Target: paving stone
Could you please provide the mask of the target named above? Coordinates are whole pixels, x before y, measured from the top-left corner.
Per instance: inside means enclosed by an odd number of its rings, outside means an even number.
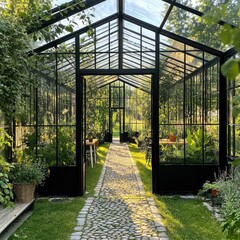
[[[82,226],[78,226],[74,228],[74,231],[80,231],[84,228]]]
[[[79,236],[71,236],[70,239],[73,240],[80,240],[82,238]]]
[[[106,161],[104,166],[98,183],[95,189],[94,197],[90,197],[87,199],[84,207],[80,212],[77,219],[77,226],[74,230],[76,235],[71,234],[71,237],[79,237],[80,231],[82,235],[81,239],[123,239],[149,239],[155,240],[167,238],[166,229],[162,223],[162,218],[159,214],[154,201],[152,198],[146,198],[143,186],[136,166],[131,156],[127,145],[114,142],[110,146]]]

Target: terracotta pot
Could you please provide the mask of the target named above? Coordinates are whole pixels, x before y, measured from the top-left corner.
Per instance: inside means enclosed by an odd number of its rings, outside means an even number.
[[[17,202],[25,203],[30,202],[34,199],[34,195],[36,186],[35,184],[20,184],[14,183],[13,186],[14,186],[14,190],[16,197]]]
[[[217,189],[211,189],[211,193],[212,197],[217,197],[219,192],[219,190]]]
[[[174,135],[170,135],[168,136],[169,140],[169,141],[174,142],[176,142],[176,136]]]

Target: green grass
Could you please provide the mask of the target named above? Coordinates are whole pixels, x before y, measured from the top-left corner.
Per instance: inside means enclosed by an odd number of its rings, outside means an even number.
[[[140,175],[147,195],[153,197],[159,210],[159,212],[164,218],[164,223],[168,231],[169,238],[173,240],[222,240],[227,239],[225,233],[222,233],[220,226],[220,223],[215,220],[210,212],[203,205],[201,199],[190,199],[186,200],[182,199],[178,196],[175,196],[172,198],[161,196],[152,195],[151,192],[152,186],[152,182],[151,167],[146,164],[145,157],[145,153],[139,151],[136,144],[129,144],[129,148],[131,152],[133,158],[139,170]]]
[[[86,177],[87,185],[87,190],[88,194],[83,197],[73,198],[75,199],[61,202],[49,202],[48,199],[40,199],[36,200],[33,213],[15,233],[10,239],[11,240],[23,239],[40,240],[68,240],[73,230],[76,225],[76,219],[79,212],[84,205],[86,198],[93,195],[95,187],[99,178],[106,156],[108,150],[109,144],[102,144],[98,149],[98,162],[94,165],[94,169],[87,165]]]
[[[120,137],[120,126],[118,121],[113,127],[112,134],[113,132],[113,137]]]

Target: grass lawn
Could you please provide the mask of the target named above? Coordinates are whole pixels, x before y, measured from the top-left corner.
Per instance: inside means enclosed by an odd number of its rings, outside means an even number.
[[[102,144],[98,149],[98,162],[94,165],[94,169],[87,165],[86,179],[87,177],[87,190],[88,194],[83,197],[73,198],[72,200],[68,200],[60,202],[49,202],[48,199],[40,199],[36,200],[33,213],[15,233],[10,239],[11,240],[23,239],[36,240],[68,240],[73,230],[76,225],[76,218],[79,212],[84,205],[86,198],[93,195],[95,187],[99,178],[106,156],[108,150],[109,144]]]
[[[172,240],[222,240],[227,239],[226,234],[222,232],[220,227],[220,223],[215,220],[210,212],[203,205],[201,199],[187,199],[189,200],[182,199],[178,196],[174,196],[172,199],[166,196],[157,196],[151,194],[152,184],[151,166],[146,165],[145,156],[145,152],[140,152],[135,144],[129,144],[129,148],[131,152],[133,158],[136,163],[140,173],[141,178],[143,182],[145,190],[147,195],[153,197],[159,210],[159,212],[164,218],[164,223],[168,231],[169,238]]]
[[[118,121],[113,127],[112,133],[113,135],[113,137],[120,137],[120,126]]]

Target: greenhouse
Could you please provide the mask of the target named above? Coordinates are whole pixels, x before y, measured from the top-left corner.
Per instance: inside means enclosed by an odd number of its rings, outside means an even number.
[[[37,1],[3,0],[0,4],[0,159],[0,238],[9,239],[4,234],[8,227],[3,217],[8,206],[20,214],[35,205],[36,209],[30,221],[11,240],[21,237],[29,239],[70,239],[102,239],[193,239],[196,233],[196,239],[239,239],[239,205],[240,101],[239,95],[240,79],[239,41],[240,35],[240,0],[189,0],[154,0],[150,1],[116,0],[45,0]],[[32,191],[26,199],[18,196],[22,185],[30,185]],[[203,206],[203,201],[219,221],[223,221],[221,226]],[[41,236],[34,232],[41,228]],[[218,233],[212,234],[211,229],[217,229]],[[15,221],[18,215],[14,213]]]
[[[29,79],[37,79],[37,86],[30,86],[22,96],[24,109],[21,120],[14,123],[16,146],[26,144],[39,155],[44,155],[51,168],[51,175],[43,190],[43,194],[83,195],[85,191],[85,167],[86,161],[84,140],[90,134],[102,141],[112,141],[113,130],[117,126],[121,142],[125,142],[132,136],[137,134],[139,139],[149,137],[152,141],[152,155],[153,193],[180,192],[193,192],[198,190],[205,180],[213,180],[213,173],[220,169],[224,170],[228,165],[228,158],[238,154],[238,147],[236,141],[238,129],[236,119],[231,116],[232,97],[237,93],[238,80],[229,82],[220,72],[221,67],[227,59],[234,58],[236,51],[230,46],[223,46],[220,41],[220,28],[227,22],[234,28],[240,19],[224,19],[210,26],[198,19],[205,14],[197,9],[202,7],[198,5],[189,6],[182,1],[154,1],[145,8],[139,3],[118,0],[98,1],[87,0],[84,8],[95,7],[95,12],[90,26],[82,26],[71,33],[60,37],[47,43],[40,42],[32,55],[35,67],[29,74]],[[77,12],[73,9],[60,14],[56,7],[52,12],[52,19],[42,22],[38,29],[44,28],[68,18],[73,18]],[[173,144],[169,144],[166,140],[170,134],[176,135],[177,139]],[[150,9],[157,9],[150,15]],[[71,182],[72,189],[68,188]]]
[[[90,11],[89,8],[94,7],[94,12],[89,27],[86,23],[74,27],[71,32],[48,42],[38,41],[37,46],[29,56],[34,63],[29,72],[29,81],[36,81],[37,85],[29,85],[22,95],[23,112],[20,120],[12,122],[16,146],[26,145],[38,155],[45,157],[51,169],[51,175],[40,193],[48,195],[83,195],[85,191],[85,175],[86,155],[84,140],[90,135],[102,141],[111,142],[115,133],[122,143],[134,137],[140,144],[144,144],[144,139],[151,138],[151,150],[153,193],[196,192],[206,180],[213,180],[213,173],[228,166],[228,161],[238,155],[237,133],[238,131],[237,118],[232,116],[233,98],[237,93],[238,79],[230,82],[222,75],[220,70],[225,61],[236,56],[236,51],[229,45],[223,45],[220,40],[221,26],[228,22],[233,29],[240,23],[237,17],[223,19],[212,25],[200,20],[208,9],[200,4],[193,4],[189,1],[158,0],[148,3],[146,7],[144,2],[138,4],[131,1],[115,0],[98,1],[87,0],[82,9],[70,8],[74,1],[53,9],[51,19],[42,21],[39,26],[28,30],[30,34],[63,21],[67,18],[73,19],[79,11]],[[176,141],[168,143],[169,135],[176,135]],[[236,14],[231,12],[231,17],[237,15],[237,7]]]

